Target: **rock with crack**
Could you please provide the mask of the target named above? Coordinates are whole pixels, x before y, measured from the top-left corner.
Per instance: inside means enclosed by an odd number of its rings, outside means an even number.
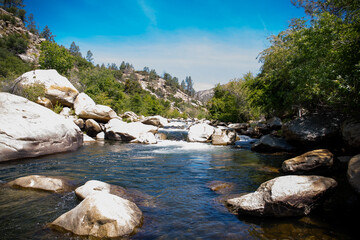
[[[283,176],[275,178],[264,183],[254,192],[236,198],[228,199],[226,203],[229,210],[237,214],[241,214],[259,216],[282,217],[299,216],[307,215],[325,199],[329,192],[337,186],[337,182],[333,179],[320,176],[305,176],[292,175],[288,176]]]
[[[7,93],[1,92],[0,97],[0,162],[15,159],[25,158],[77,150],[83,143],[83,135],[79,128],[74,123],[72,120],[66,119],[47,108],[21,97]]]

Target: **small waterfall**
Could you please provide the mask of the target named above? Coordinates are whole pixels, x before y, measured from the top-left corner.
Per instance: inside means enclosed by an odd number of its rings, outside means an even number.
[[[160,128],[157,134],[155,135],[158,140],[165,140],[182,141],[186,141],[187,139],[188,134],[188,130],[186,129],[166,128]]]
[[[258,140],[256,139],[254,139],[248,136],[244,135],[237,135],[238,139],[241,139],[235,142],[235,146],[242,148],[245,148],[250,149],[252,144]]]

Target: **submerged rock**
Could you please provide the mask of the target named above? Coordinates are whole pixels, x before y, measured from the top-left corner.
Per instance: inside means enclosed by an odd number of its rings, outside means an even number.
[[[46,98],[48,98],[54,106],[58,102],[65,106],[72,107],[74,103],[75,98],[79,93],[77,89],[72,85],[68,79],[62,76],[55,70],[51,69],[52,70],[36,70],[30,71],[25,73],[16,80],[16,84],[13,90],[14,93],[21,92],[21,90],[34,84],[40,84],[44,86]]]
[[[226,203],[230,211],[239,214],[244,214],[258,216],[284,217],[295,216],[301,216],[308,215],[324,198],[330,190],[334,189],[337,185],[337,182],[333,179],[320,176],[305,176],[289,175],[275,178],[264,183],[253,193],[246,194],[237,198],[228,199]]]
[[[259,141],[256,142],[252,145],[251,150],[259,152],[266,152],[270,153],[281,152],[292,152],[296,149],[288,143],[287,143],[285,139],[276,137],[272,135],[266,135],[262,137],[261,137]]]
[[[231,145],[235,143],[236,139],[236,134],[235,130],[231,129],[221,128],[216,128],[212,136],[211,135],[211,140],[213,145]]]
[[[211,189],[213,191],[220,194],[224,194],[229,192],[234,189],[234,183],[219,181],[212,181],[207,184],[207,187]]]
[[[357,193],[360,193],[360,154],[351,158],[351,159],[348,164],[347,177],[350,184]]]
[[[88,95],[84,93],[80,93],[76,98],[74,104],[75,113],[81,118],[88,119],[93,119],[97,121],[104,122],[108,122],[110,119],[117,118],[117,116],[116,112],[109,107],[104,105],[97,105]]]
[[[93,194],[85,198],[78,206],[62,215],[53,222],[51,223],[51,227],[58,229],[69,231],[77,235],[84,236],[91,236],[101,238],[111,238],[125,236],[132,234],[136,228],[141,226],[142,222],[142,213],[135,203],[114,195],[102,192]]]
[[[198,123],[200,124],[196,124],[190,127],[188,133],[188,141],[193,142],[208,142],[213,134],[215,130],[215,128],[205,123]]]
[[[23,188],[28,188],[38,190],[48,191],[55,192],[62,192],[71,191],[71,186],[67,183],[69,182],[61,178],[44,176],[36,175],[31,175],[29,176],[21,177],[14,180],[8,183],[9,186]]]
[[[326,170],[330,169],[333,165],[333,159],[334,159],[333,155],[329,150],[325,149],[317,149],[319,150],[314,150],[301,155],[294,158],[289,159],[283,162],[282,166],[282,170],[285,172],[290,173],[299,173],[308,172],[316,170]]]
[[[1,92],[0,97],[0,162],[15,159],[31,157],[35,157],[43,155],[76,150],[83,144],[83,138],[82,133],[72,120],[66,119],[47,108],[21,97],[7,93]]]

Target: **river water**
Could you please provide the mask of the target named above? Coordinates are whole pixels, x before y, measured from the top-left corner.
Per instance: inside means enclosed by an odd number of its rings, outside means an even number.
[[[0,164],[0,183],[5,183],[19,177],[34,174],[69,177],[76,187],[90,180],[94,179],[117,185],[142,194],[150,200],[139,205],[144,215],[144,224],[130,239],[353,239],[357,234],[355,221],[349,220],[353,216],[358,217],[358,210],[355,198],[346,186],[334,193],[340,197],[325,202],[324,207],[307,217],[280,219],[264,219],[236,216],[228,212],[221,201],[229,195],[254,191],[262,182],[281,175],[278,170],[286,156],[278,155],[264,155],[252,152],[248,149],[231,146],[214,146],[203,143],[189,143],[184,141],[164,140],[155,145],[127,144],[116,142],[107,142],[84,145],[79,151]],[[79,202],[74,192],[59,194],[26,190],[13,189],[0,185],[0,239],[83,239],[67,233],[53,231],[46,226],[59,216],[75,207]],[[234,187],[228,192],[221,194],[211,191],[208,186],[212,181],[220,181],[232,183]],[[341,185],[343,176],[339,175],[339,185]]]

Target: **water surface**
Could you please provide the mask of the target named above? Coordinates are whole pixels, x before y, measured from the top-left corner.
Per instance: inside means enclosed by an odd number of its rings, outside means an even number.
[[[63,176],[71,179],[76,186],[93,179],[102,181],[138,191],[153,197],[151,203],[139,206],[144,215],[144,225],[129,239],[352,239],[355,234],[352,222],[348,218],[358,213],[357,209],[346,210],[346,201],[351,201],[351,195],[346,190],[336,194],[343,194],[341,200],[328,201],[323,209],[303,218],[276,219],[240,218],[228,212],[221,201],[225,196],[212,191],[206,186],[212,181],[221,181],[233,183],[234,187],[227,195],[238,194],[253,191],[263,182],[280,175],[278,170],[286,156],[276,155],[261,155],[242,148],[223,146],[213,146],[209,144],[165,140],[155,145],[127,144],[116,142],[97,143],[85,146],[75,152],[54,155],[0,164],[0,181],[4,183],[19,177],[34,174],[53,176]],[[1,239],[82,239],[67,233],[60,233],[47,228],[47,224],[76,206],[79,202],[74,193],[57,194],[0,187],[0,219]],[[339,206],[340,214],[332,209]]]

